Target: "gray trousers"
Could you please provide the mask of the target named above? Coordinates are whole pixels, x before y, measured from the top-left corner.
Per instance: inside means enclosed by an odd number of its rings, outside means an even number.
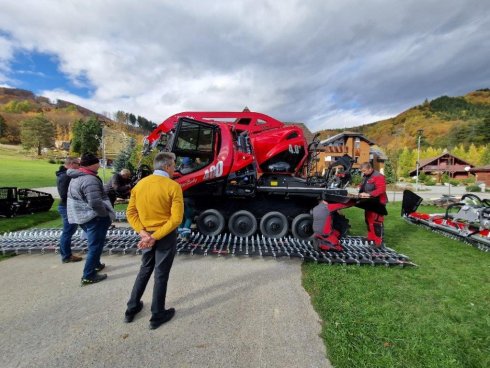
[[[152,302],[151,308],[152,316],[150,320],[157,320],[163,317],[165,310],[165,303],[167,287],[170,272],[176,252],[177,231],[173,231],[165,237],[157,241],[150,250],[143,253],[141,266],[133,287],[130,298],[127,304],[127,312],[131,313],[136,310],[140,302],[142,296],[154,269],[154,282]]]

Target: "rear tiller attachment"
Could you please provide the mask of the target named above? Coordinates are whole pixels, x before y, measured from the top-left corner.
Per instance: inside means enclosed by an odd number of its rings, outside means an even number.
[[[459,203],[450,204],[444,213],[434,214],[429,214],[417,212],[418,207],[422,202],[422,198],[409,190],[405,190],[403,195],[402,210],[401,216],[412,223],[426,227],[441,234],[467,243],[483,251],[490,251],[490,201],[487,199],[481,199],[477,196],[473,194],[467,194],[463,195]]]

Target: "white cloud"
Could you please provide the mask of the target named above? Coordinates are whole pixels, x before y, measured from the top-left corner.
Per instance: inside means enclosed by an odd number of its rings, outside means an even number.
[[[489,54],[490,46],[490,16],[485,0],[419,0],[366,2],[361,0],[273,1],[190,0],[182,2],[155,0],[140,2],[117,0],[98,2],[25,0],[21,2],[0,1],[0,83],[14,84],[8,78],[8,70],[14,49],[44,52],[58,56],[61,71],[77,86],[91,85],[95,93],[86,99],[68,93],[65,86],[42,93],[49,97],[69,100],[97,111],[128,111],[158,122],[179,111],[192,110],[240,110],[245,106],[283,120],[304,122],[313,130],[369,123],[398,113],[416,103],[444,94],[455,95],[490,86]]]

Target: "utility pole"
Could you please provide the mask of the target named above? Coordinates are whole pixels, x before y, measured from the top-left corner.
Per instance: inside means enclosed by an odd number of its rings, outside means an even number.
[[[105,127],[103,124],[102,128],[101,141],[101,145],[103,160],[103,167],[102,176],[103,182],[105,185],[105,172],[107,165],[105,147]]]
[[[421,138],[423,133],[423,129],[419,129],[418,131],[417,129],[418,140],[417,149],[417,153],[416,172],[416,191],[419,191],[419,175],[420,157],[420,146]]]

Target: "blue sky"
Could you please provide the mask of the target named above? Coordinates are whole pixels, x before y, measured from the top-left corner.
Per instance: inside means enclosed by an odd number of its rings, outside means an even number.
[[[41,93],[46,90],[52,90],[61,89],[70,93],[75,94],[84,98],[89,98],[94,90],[90,83],[86,78],[82,78],[82,83],[75,83],[60,71],[59,61],[56,55],[23,50],[16,52],[11,62],[11,67],[8,75],[11,80],[15,82],[15,87],[29,90],[37,94]]]
[[[245,106],[284,121],[304,122],[311,130],[357,126],[394,116],[413,106],[442,95],[459,96],[477,89],[490,87],[490,7],[487,0],[375,0],[308,0],[259,1],[247,0],[190,0],[183,2],[167,0],[112,0],[84,2],[69,0],[22,1],[0,0],[0,86],[26,89],[53,100],[60,99],[71,101],[97,112],[109,115],[119,110],[143,116],[158,123],[174,113],[185,111],[238,111]]]

